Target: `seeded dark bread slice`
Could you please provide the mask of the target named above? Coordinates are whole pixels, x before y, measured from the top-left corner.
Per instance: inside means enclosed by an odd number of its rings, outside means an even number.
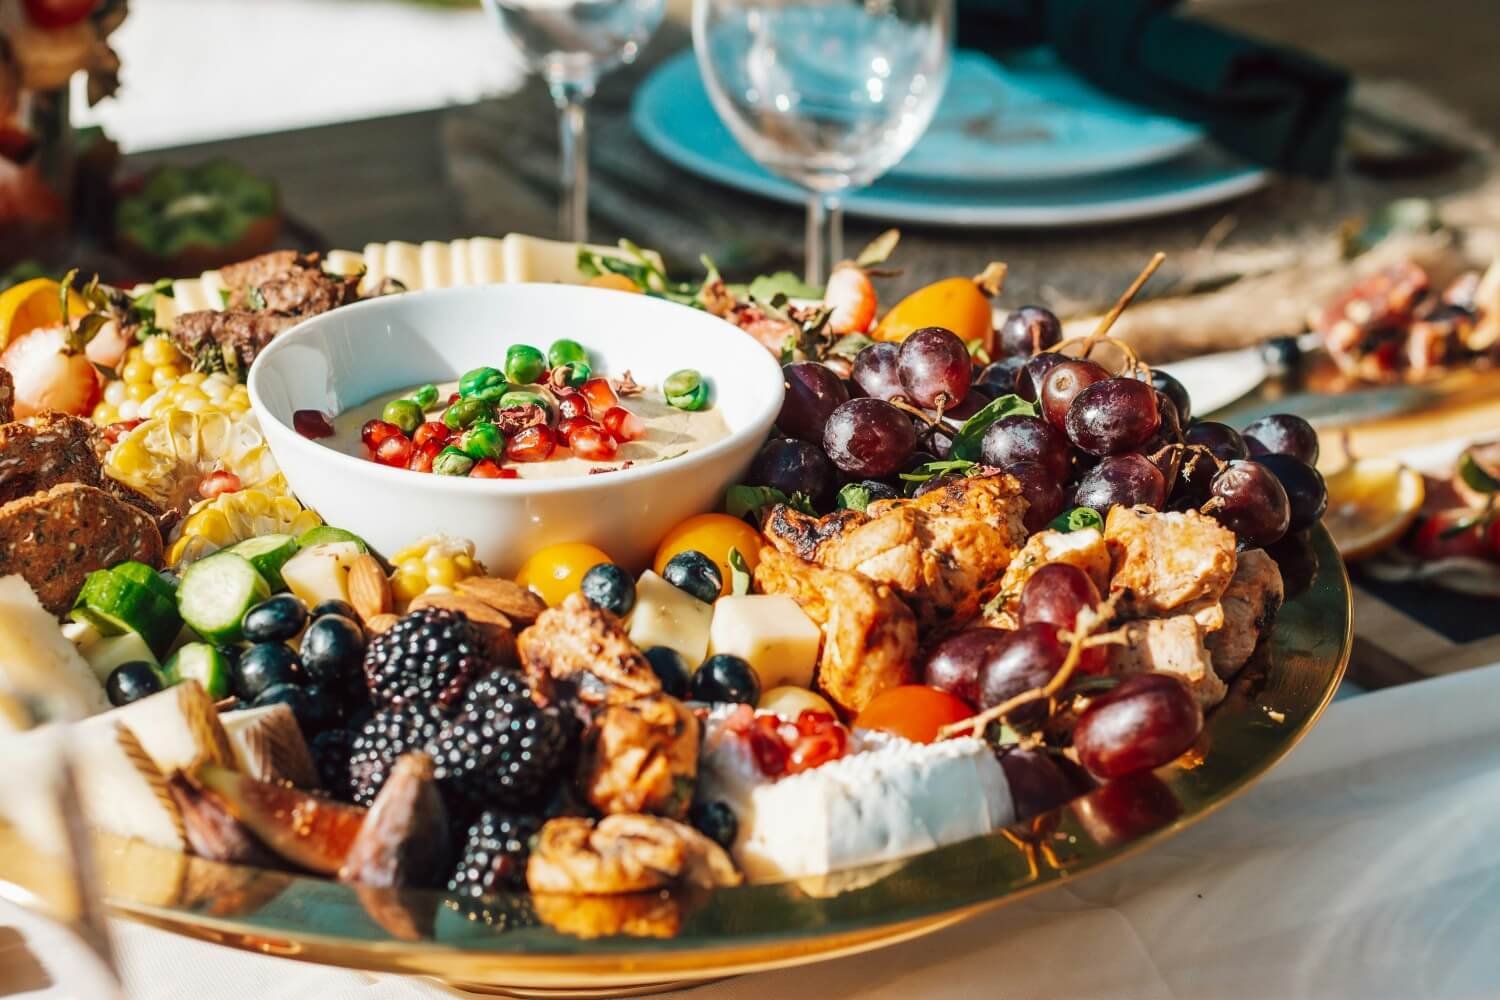
[[[31,423],[10,422],[0,425],[0,504],[8,503],[64,483],[76,483],[96,487],[104,485],[100,461],[95,450],[93,425],[80,417],[49,411]]]
[[[0,423],[8,423],[14,419],[14,378],[7,369],[0,367]]]
[[[18,574],[25,578],[49,612],[61,617],[71,608],[89,573],[130,559],[160,568],[163,557],[163,541],[152,517],[97,487],[71,482],[0,506],[0,576]]]

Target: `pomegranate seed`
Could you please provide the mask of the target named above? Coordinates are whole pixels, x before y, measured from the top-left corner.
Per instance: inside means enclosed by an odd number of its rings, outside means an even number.
[[[473,465],[468,474],[470,478],[492,479],[503,478],[504,469],[492,459],[484,458]]]
[[[564,419],[576,417],[588,418],[592,416],[591,407],[588,400],[582,393],[575,391],[564,393],[558,400],[558,412],[560,417]]]
[[[373,419],[366,422],[361,429],[361,441],[370,452],[374,453],[384,441],[393,436],[404,436],[399,427],[394,424],[378,419]]]
[[[767,776],[776,777],[786,772],[789,756],[786,746],[774,732],[769,733],[758,726],[749,730],[748,737],[749,747],[760,771]]]
[[[570,440],[574,431],[581,427],[594,425],[594,421],[590,417],[584,416],[565,417],[558,421],[556,429],[557,435],[561,442],[566,445]]]
[[[399,433],[383,440],[376,449],[374,457],[378,463],[392,467],[403,468],[407,466],[413,454],[413,447],[411,441]]]
[[[106,426],[102,432],[105,439],[109,444],[114,444],[141,424],[144,420],[138,419],[113,423]]]
[[[755,721],[754,709],[749,704],[739,704],[725,716],[723,725],[726,732],[743,734],[748,731]]]
[[[805,708],[798,716],[795,725],[799,734],[805,736],[818,734],[830,726],[838,725],[837,721],[832,714]]]
[[[448,397],[446,405],[450,406],[457,402],[462,398],[460,393],[455,391]]]
[[[435,441],[428,441],[420,446],[414,447],[406,468],[414,471],[430,473],[434,459],[442,450],[445,444]]]
[[[335,431],[328,418],[323,412],[316,410],[305,409],[295,411],[293,415],[293,426],[297,433],[309,439],[316,439],[329,437],[334,435]]]
[[[592,461],[605,461],[615,458],[618,448],[613,438],[599,425],[591,423],[573,429],[566,441],[576,456]]]
[[[792,774],[811,769],[842,757],[844,753],[844,742],[831,730],[825,734],[802,738],[791,751],[787,765],[787,773]]]
[[[218,470],[211,473],[202,480],[198,489],[199,494],[205,499],[213,499],[223,494],[238,492],[243,488],[240,478],[235,474],[226,470]]]
[[[451,439],[451,432],[447,426],[439,421],[428,421],[419,426],[413,434],[412,441],[415,446],[420,448],[434,441],[440,445],[446,444]]]
[[[645,435],[646,429],[643,419],[621,406],[615,406],[606,410],[601,421],[606,430],[621,444],[636,440]]]
[[[557,446],[557,439],[551,428],[541,425],[525,428],[509,438],[505,450],[506,457],[512,461],[521,462],[543,461],[549,457]]]
[[[587,379],[581,388],[581,392],[587,399],[594,410],[602,413],[619,402],[617,395],[604,377]]]

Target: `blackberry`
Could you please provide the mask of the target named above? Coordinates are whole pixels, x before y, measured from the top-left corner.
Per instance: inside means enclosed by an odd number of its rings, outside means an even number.
[[[496,696],[470,699],[472,709],[447,722],[426,748],[435,761],[435,773],[447,793],[447,799],[459,816],[472,815],[480,808],[531,805],[541,798],[569,760],[576,741],[576,727],[554,709],[544,709],[534,704],[524,686],[502,692],[505,682],[491,676],[480,689],[483,695],[493,689]]]
[[[540,817],[485,810],[469,829],[460,860],[448,882],[447,890],[461,897],[472,899],[526,888],[525,873],[532,838],[539,832],[542,822]]]
[[[424,608],[404,615],[394,626],[370,640],[363,661],[365,679],[372,700],[378,707],[402,702],[412,704],[435,704],[443,709],[454,708],[468,685],[486,666],[487,642],[462,613],[440,608]]]
[[[462,703],[461,714],[469,715],[481,712],[486,708],[499,704],[502,700],[516,698],[530,698],[530,687],[524,676],[514,670],[499,668],[491,671],[473,682],[466,691]]]
[[[367,721],[353,740],[349,762],[350,796],[354,802],[367,807],[371,805],[398,758],[405,753],[424,749],[439,731],[443,718],[439,708],[429,704],[402,705],[380,708]]]
[[[314,737],[309,748],[323,789],[336,799],[347,802],[351,799],[350,763],[355,736],[349,729],[329,729]]]

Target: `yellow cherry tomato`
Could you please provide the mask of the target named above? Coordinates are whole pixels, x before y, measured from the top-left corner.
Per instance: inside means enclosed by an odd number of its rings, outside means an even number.
[[[516,577],[517,582],[535,592],[550,606],[558,606],[569,595],[579,590],[584,573],[597,564],[614,562],[607,554],[595,546],[585,543],[560,543],[541,549],[526,560]]]
[[[623,275],[612,272],[607,272],[591,278],[587,280],[586,284],[593,287],[605,288],[632,293],[639,293],[643,290],[631,279]]]
[[[899,301],[878,323],[872,335],[876,340],[900,342],[917,329],[932,326],[948,328],[966,342],[978,340],[986,352],[993,352],[993,312],[990,300],[970,277],[954,277],[941,280],[918,289]]]
[[[788,685],[773,688],[763,693],[758,704],[759,709],[773,712],[785,719],[795,721],[803,710],[826,713],[837,717],[837,713],[829,702],[817,693],[805,688]]]
[[[971,717],[975,712],[961,699],[938,689],[914,684],[889,689],[876,696],[858,715],[854,721],[856,727],[889,732],[917,743],[931,743],[936,741],[943,727]]]
[[[684,551],[695,550],[702,552],[717,564],[723,580],[721,596],[730,594],[732,581],[729,554],[732,549],[737,549],[752,572],[757,564],[762,541],[759,533],[743,520],[724,513],[705,513],[688,518],[673,528],[662,541],[655,556],[653,567],[658,574],[662,574],[668,561],[674,556]]]

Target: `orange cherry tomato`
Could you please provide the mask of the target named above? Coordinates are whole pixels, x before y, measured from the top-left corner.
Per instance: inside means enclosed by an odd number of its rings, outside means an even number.
[[[758,532],[743,520],[724,513],[706,513],[687,518],[673,528],[661,542],[655,557],[653,567],[658,574],[662,574],[668,561],[683,551],[698,550],[715,562],[722,576],[721,596],[731,593],[732,579],[729,557],[731,549],[737,549],[752,572],[757,564],[762,541]]]
[[[968,718],[975,714],[969,705],[955,696],[925,685],[904,685],[885,691],[869,703],[854,720],[854,727],[885,731],[919,743],[936,742],[940,730],[945,726]]]
[[[595,546],[585,543],[571,542],[548,546],[535,553],[525,561],[516,577],[518,583],[534,591],[550,606],[557,606],[571,594],[579,590],[583,575],[596,564],[614,562],[607,554]]]

